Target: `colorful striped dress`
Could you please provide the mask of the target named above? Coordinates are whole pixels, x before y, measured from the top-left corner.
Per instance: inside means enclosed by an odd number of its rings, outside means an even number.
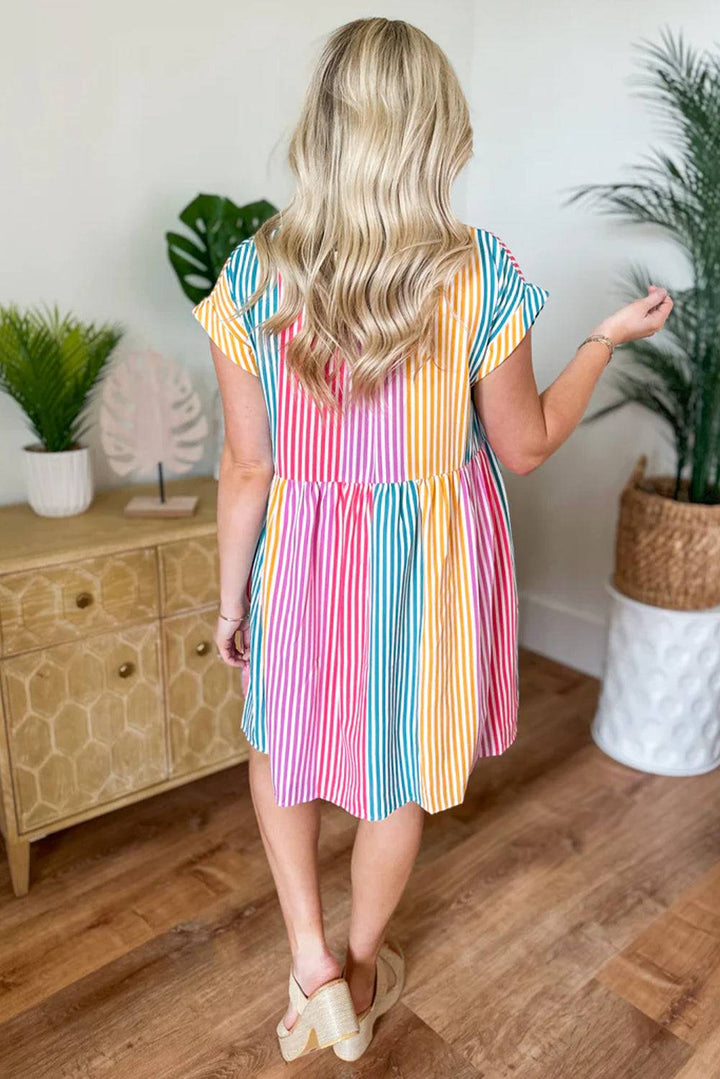
[[[471,400],[472,385],[495,369],[519,343],[545,303],[548,291],[526,280],[507,246],[490,231],[473,227],[473,256],[450,284],[437,309],[438,355],[417,369],[416,355],[389,376],[376,402],[352,406],[341,416],[319,409],[282,362],[286,348],[302,317],[279,336],[265,338],[258,326],[277,309],[282,289],[281,276],[243,316],[235,312],[259,281],[257,252],[252,238],[241,243],[229,257],[212,291],[192,312],[227,358],[260,379],[267,407],[275,472],[247,586],[250,614],[250,677],[240,725],[251,745],[268,754],[277,804],[284,807],[318,798],[336,804],[360,819],[379,820],[410,800],[434,813],[462,803],[471,770],[480,758],[504,753],[516,737],[519,690],[517,658],[518,610],[514,552],[506,493],[497,460]],[[339,393],[349,384],[344,364],[334,380]]]

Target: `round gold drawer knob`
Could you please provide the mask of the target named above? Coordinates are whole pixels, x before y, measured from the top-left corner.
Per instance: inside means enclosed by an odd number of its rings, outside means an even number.
[[[93,598],[92,594],[86,591],[82,591],[76,597],[76,606],[81,609],[89,607],[93,602]]]
[[[135,664],[129,661],[128,661],[121,664],[118,670],[119,677],[126,678],[133,674],[135,669]]]
[[[198,655],[202,656],[208,654],[210,650],[210,643],[207,641],[202,641],[196,645],[195,650]]]

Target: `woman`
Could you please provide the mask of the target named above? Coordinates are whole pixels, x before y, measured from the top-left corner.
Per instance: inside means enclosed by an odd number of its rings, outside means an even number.
[[[240,668],[245,695],[242,728],[250,744],[250,781],[254,807],[285,920],[292,955],[289,1008],[276,1029],[285,1059],[330,1044],[342,1059],[358,1059],[371,1040],[375,1020],[399,997],[405,975],[402,951],[386,939],[386,928],[408,880],[419,847],[424,817],[460,803],[476,761],[506,751],[518,729],[517,598],[512,540],[499,464],[524,475],[545,461],[575,429],[615,345],[659,331],[673,304],[659,287],[598,323],[554,382],[538,395],[532,368],[531,326],[549,293],[526,280],[506,245],[488,230],[460,223],[450,209],[450,186],[473,152],[467,104],[447,57],[424,33],[402,21],[368,17],[348,23],[332,33],[316,68],[289,151],[297,186],[291,203],[232,252],[211,293],[193,312],[208,332],[227,427],[217,495],[221,590],[216,641],[224,662]],[[320,800],[333,802],[358,818],[351,868],[352,903],[346,958],[342,969],[325,942],[317,862]]]

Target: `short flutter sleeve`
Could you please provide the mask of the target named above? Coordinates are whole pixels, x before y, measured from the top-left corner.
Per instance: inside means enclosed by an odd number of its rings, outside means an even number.
[[[245,315],[237,313],[237,291],[235,284],[239,277],[238,253],[234,252],[226,261],[211,292],[192,309],[192,314],[202,325],[212,340],[225,355],[237,365],[249,373],[258,376],[258,364]]]
[[[490,279],[483,290],[488,299],[486,326],[481,342],[470,359],[470,378],[471,384],[495,370],[518,346],[534,322],[549,296],[549,290],[527,281],[508,245],[492,234],[486,234],[487,256],[482,263]]]

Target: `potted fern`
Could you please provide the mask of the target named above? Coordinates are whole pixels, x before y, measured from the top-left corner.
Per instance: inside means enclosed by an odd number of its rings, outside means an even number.
[[[89,426],[87,413],[92,391],[121,336],[121,330],[116,326],[85,324],[69,315],[61,316],[56,308],[20,310],[12,305],[0,308],[0,388],[9,394],[23,410],[36,440],[21,447],[28,500],[33,510],[39,515],[53,517],[74,515],[87,509],[93,498],[93,480],[88,446],[82,441]]]
[[[720,285],[720,53],[694,51],[681,37],[664,30],[660,44],[642,43],[646,67],[643,94],[661,116],[676,151],[653,150],[629,182],[588,185],[575,190],[569,201],[585,201],[628,222],[660,228],[686,257],[690,282],[687,288],[669,288],[675,304],[672,315],[659,338],[638,340],[622,347],[626,363],[614,374],[617,399],[586,418],[586,424],[632,403],[657,416],[674,449],[674,475],[644,476],[646,458],[643,453],[621,497],[616,540],[614,577],[608,588],[613,600],[603,691],[592,731],[597,743],[615,758],[647,771],[686,775],[709,770],[720,762]],[[629,272],[631,286],[644,294],[651,279],[641,267]]]

